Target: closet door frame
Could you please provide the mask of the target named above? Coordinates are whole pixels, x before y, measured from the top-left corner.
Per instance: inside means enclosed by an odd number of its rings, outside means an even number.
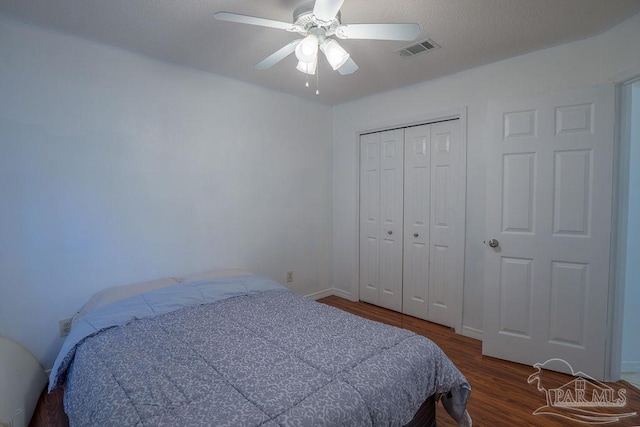
[[[464,273],[466,245],[466,206],[467,142],[467,106],[443,111],[374,122],[365,125],[357,131],[355,137],[357,154],[356,159],[356,207],[357,211],[356,220],[356,259],[360,260],[360,143],[361,135],[401,128],[430,124],[455,119],[460,119],[460,149],[459,153],[460,171],[460,184],[455,198],[463,208],[455,212],[458,216],[457,222],[461,225],[456,237],[456,243],[461,249],[459,257],[459,263],[460,267],[457,273],[455,288],[452,292],[456,295],[457,315],[453,327],[457,333],[462,334],[463,330],[464,286],[465,277]],[[356,287],[356,299],[359,300],[360,296],[359,282],[360,266],[359,260],[355,267]]]

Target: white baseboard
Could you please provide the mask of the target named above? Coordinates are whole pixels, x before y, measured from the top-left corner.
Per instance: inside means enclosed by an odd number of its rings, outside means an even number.
[[[482,341],[482,337],[483,331],[478,329],[472,328],[467,326],[463,326],[462,331],[462,335]]]
[[[323,298],[334,295],[334,289],[329,289],[319,291],[311,294],[305,295],[305,297],[313,300],[317,300]]]
[[[353,297],[352,293],[340,289],[334,288],[330,288],[324,290],[305,295],[305,297],[311,299],[316,300],[330,296],[334,295],[357,303],[358,299]]]
[[[622,361],[621,364],[621,371],[622,373],[633,372],[640,372],[640,361],[632,361],[628,362]]]
[[[358,298],[356,297],[350,292],[335,288],[332,288],[333,294],[334,295],[351,301],[356,302],[358,301]]]

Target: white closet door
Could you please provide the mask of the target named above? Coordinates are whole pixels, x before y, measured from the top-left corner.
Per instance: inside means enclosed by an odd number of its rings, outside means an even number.
[[[398,311],[402,311],[402,280],[403,274],[402,270],[403,242],[403,168],[404,158],[403,154],[404,138],[404,133],[402,129],[381,132],[380,177],[380,221],[381,225],[380,236],[380,282],[379,305],[383,307]]]
[[[429,311],[428,320],[455,328],[461,328],[464,251],[464,229],[465,207],[461,177],[462,173],[462,153],[460,120],[431,124],[431,149],[430,216],[429,243],[430,247],[429,278]]]
[[[361,135],[360,212],[360,300],[398,311],[402,311],[402,259],[403,219],[403,155],[404,133],[402,129]]]
[[[462,173],[462,152],[460,120],[443,122],[405,129],[405,193],[404,197],[405,217],[403,304],[403,312],[430,321],[460,329],[461,325],[464,251],[464,205]]]
[[[460,119],[451,121],[362,135],[360,142],[360,300],[459,329],[461,328],[464,254],[464,163]]]
[[[379,285],[380,281],[379,268],[380,222],[380,133],[361,135],[360,142],[360,250],[359,275],[359,299],[372,304],[379,304]]]
[[[405,134],[404,227],[403,286],[403,313],[424,319],[428,319],[429,261],[430,186],[431,144],[431,125],[424,125],[405,129]]]

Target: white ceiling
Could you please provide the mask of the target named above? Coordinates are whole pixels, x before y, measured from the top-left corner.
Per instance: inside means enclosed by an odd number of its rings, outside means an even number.
[[[279,91],[333,105],[460,71],[484,64],[599,34],[640,11],[640,0],[346,0],[341,10],[343,23],[377,23],[418,22],[422,30],[418,40],[429,38],[441,45],[440,49],[411,58],[403,58],[392,51],[412,43],[385,41],[353,40],[339,41],[361,68],[354,74],[342,77],[322,60],[319,69],[320,96],[315,96],[315,78],[311,82],[312,89],[304,89],[305,75],[295,70],[296,60],[294,54],[268,70],[256,70],[252,66],[299,35],[280,30],[219,21],[211,15],[220,10],[291,22],[293,9],[304,0],[1,0],[0,13],[17,19],[121,48],[169,62],[207,71]]]

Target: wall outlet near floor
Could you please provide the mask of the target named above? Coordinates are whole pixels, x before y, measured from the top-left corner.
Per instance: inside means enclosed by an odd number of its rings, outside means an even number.
[[[72,319],[70,318],[66,318],[68,319],[63,319],[59,321],[60,338],[61,337],[65,337],[69,335],[71,328]]]
[[[292,270],[288,270],[286,274],[286,282],[288,283],[292,283],[293,281],[293,277],[294,271]]]

